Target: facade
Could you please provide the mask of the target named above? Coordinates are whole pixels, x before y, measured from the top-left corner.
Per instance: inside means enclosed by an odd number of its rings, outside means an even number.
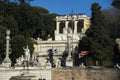
[[[50,53],[54,53],[53,56],[54,61],[56,62],[56,60],[60,59],[65,51],[68,49],[69,53],[73,51],[74,51],[78,44],[78,41],[84,36],[85,36],[84,34],[89,27],[90,25],[90,17],[88,17],[84,14],[72,14],[74,15],[58,16],[57,16],[55,20],[56,20],[56,25],[55,36],[55,40],[50,39],[46,41],[44,41],[39,38],[36,41],[35,39],[36,43],[37,44],[34,44],[35,49],[34,51],[34,55],[32,56],[36,57],[36,55],[39,59],[39,63],[42,65],[40,66],[44,65],[46,64],[43,64],[43,61],[47,61],[45,60],[49,58],[48,54],[49,55]],[[68,29],[70,29],[69,33],[68,30]],[[69,49],[68,47],[69,44]]]
[[[73,70],[69,68],[65,68],[57,69],[59,68],[55,69],[57,68],[53,69],[38,69],[40,68],[36,69],[37,68],[33,69],[26,70],[22,69],[12,69],[14,70],[10,69],[2,70],[0,68],[0,80],[120,80],[120,70],[118,69],[104,68],[92,69],[94,68],[90,69],[86,69],[76,68],[76,66]]]
[[[90,25],[90,17],[85,16],[87,15],[81,14],[73,14],[73,15],[59,16],[56,17],[56,25],[55,36],[55,40],[67,40],[67,36],[66,38],[67,33],[67,29],[70,27],[72,29],[73,39],[76,40],[80,40],[79,37],[80,39],[80,34],[84,34],[89,27]]]

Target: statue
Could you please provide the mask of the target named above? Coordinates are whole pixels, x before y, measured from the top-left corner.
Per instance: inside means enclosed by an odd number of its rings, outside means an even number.
[[[82,62],[80,66],[80,68],[86,68],[83,62]]]
[[[45,66],[44,64],[45,68],[51,68],[51,65],[50,60],[51,59],[47,58],[45,60]]]
[[[24,59],[23,55],[20,56],[22,57],[19,57],[16,61],[18,62],[14,65],[18,66],[22,66]]]
[[[28,44],[25,49],[24,47],[23,47],[25,55],[24,56],[24,60],[29,61],[30,59],[30,51],[28,47]]]
[[[24,70],[26,66],[28,70],[30,58],[30,51],[27,44],[26,48],[25,49],[25,47],[23,47],[25,55],[24,56],[24,60],[23,64]]]
[[[54,61],[56,68],[60,68],[61,66],[61,58],[59,58],[55,59],[55,63]]]

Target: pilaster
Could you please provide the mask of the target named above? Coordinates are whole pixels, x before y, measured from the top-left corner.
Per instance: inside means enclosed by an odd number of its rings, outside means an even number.
[[[58,21],[56,21],[56,29],[55,34],[59,34],[59,32],[60,22]]]
[[[84,19],[84,24],[83,22],[84,25],[82,29],[82,32],[85,33],[87,29],[88,29],[90,25],[90,21],[89,21],[86,19]]]
[[[78,21],[74,21],[74,33],[77,33],[77,25]]]

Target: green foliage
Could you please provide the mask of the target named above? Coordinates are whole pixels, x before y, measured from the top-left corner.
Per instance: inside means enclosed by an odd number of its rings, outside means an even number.
[[[30,38],[28,38],[25,43],[27,44],[24,44],[29,46],[31,57],[34,51],[33,43],[34,44],[35,44],[34,40]]]
[[[12,62],[13,62],[13,65],[15,63],[17,58],[21,57],[21,55],[24,55],[23,45],[24,47],[26,43],[25,37],[24,39],[24,36],[21,35],[17,35],[13,37],[12,38],[10,42],[11,42],[12,53],[10,54]]]
[[[115,7],[120,9],[120,0],[113,0],[112,5]]]
[[[48,10],[43,8],[44,7],[35,6],[31,7],[33,8],[35,12],[39,15],[40,14],[48,14],[50,12]]]
[[[107,27],[106,25],[106,31],[108,32],[109,36],[115,40],[117,40],[115,39],[120,37],[120,26],[119,28],[120,24],[120,9],[114,8],[110,8],[103,10],[103,11],[105,15]],[[118,48],[118,44],[117,43],[114,47],[114,53],[113,64],[115,65],[117,62],[119,65],[120,61],[120,53]],[[105,64],[109,63],[110,65],[110,61],[106,63],[103,64]]]
[[[34,20],[35,20],[34,15],[31,9],[32,9],[31,6],[25,4],[21,4],[19,10],[19,15],[18,13],[19,17],[18,20],[19,24],[18,28],[19,26],[19,30],[20,34],[25,36],[25,38],[32,36],[35,31],[36,23]]]
[[[11,30],[11,34],[13,34],[10,36],[13,36],[17,34],[18,34],[18,27],[15,27],[19,25],[18,24],[14,17],[10,15],[8,17],[7,15],[5,19],[4,17],[4,26]]]
[[[115,39],[119,37],[120,37],[120,26],[119,28],[120,24],[120,10],[115,8],[110,8],[103,10],[104,16],[105,14],[106,22],[106,26],[107,24],[106,28],[107,32],[111,38]]]
[[[5,40],[5,35],[6,29],[10,29],[11,31],[10,38],[11,36],[11,43],[12,53],[10,55],[12,62],[13,66],[16,61],[16,59],[23,55],[23,46],[29,45],[31,56],[34,50],[33,46],[34,42],[32,38],[31,40],[32,37],[35,38],[39,37],[45,40],[50,37],[52,37],[54,36],[53,33],[55,29],[55,24],[54,19],[57,14],[49,14],[49,12],[48,10],[41,7],[33,6],[29,5],[27,2],[32,0],[20,0],[18,1],[23,1],[19,4],[14,2],[0,2],[0,39],[0,53],[3,53],[1,54],[0,55],[0,61],[2,61],[4,57],[5,47],[4,48]]]
[[[31,2],[31,1],[35,1],[33,0],[17,0],[15,1],[19,1],[20,4],[27,4]]]
[[[111,62],[112,64],[113,52],[113,42],[112,40],[108,35],[105,29],[106,25],[105,17],[104,16],[101,10],[100,11],[101,7],[98,3],[93,3],[95,4],[92,4],[91,10],[92,10],[91,25],[89,29],[87,30],[86,35],[86,36],[82,41],[85,45],[83,49],[85,49],[91,52],[89,54],[91,58],[92,56],[94,60],[94,64],[97,60],[98,62],[98,64],[101,65],[106,66],[110,66],[109,64],[107,65],[104,63]],[[80,48],[82,47],[81,45]]]
[[[6,28],[0,25],[0,62],[3,60],[5,51],[5,36]]]

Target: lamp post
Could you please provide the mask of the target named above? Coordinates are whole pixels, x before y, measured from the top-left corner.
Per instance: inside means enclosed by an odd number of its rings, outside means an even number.
[[[67,43],[68,55],[66,61],[66,66],[71,67],[73,67],[73,63],[71,55],[71,44],[70,46],[71,42],[70,43],[71,36],[70,32],[71,34],[71,28],[68,28],[67,33],[68,33],[67,36]]]
[[[68,29],[67,33],[68,31],[67,38],[68,52],[68,57],[70,60],[71,56],[70,46],[70,42],[71,34],[70,36],[71,28],[68,28]]]
[[[9,50],[9,46],[10,34],[10,30],[8,30],[10,29],[6,30],[6,56],[3,62],[5,63],[3,64],[7,67],[10,67],[11,65],[11,61],[9,57],[9,52],[10,54]]]

